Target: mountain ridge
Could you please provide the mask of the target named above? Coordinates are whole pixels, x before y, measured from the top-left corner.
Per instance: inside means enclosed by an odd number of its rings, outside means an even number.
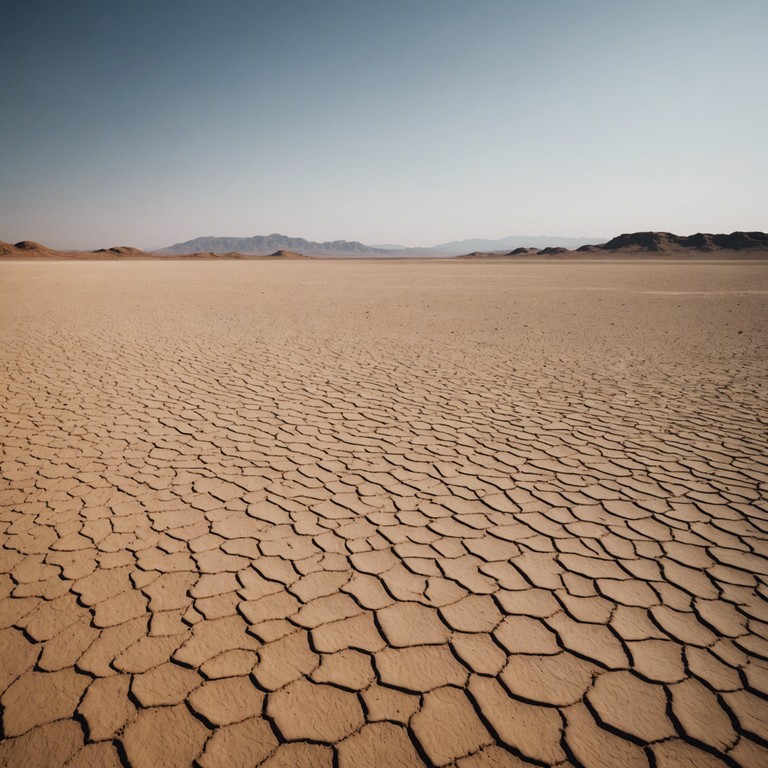
[[[256,235],[248,237],[216,236],[211,235],[198,237],[161,248],[155,252],[181,254],[201,252],[224,253],[237,252],[247,255],[265,255],[280,250],[292,251],[321,256],[346,255],[374,255],[421,254],[427,256],[464,254],[470,251],[493,251],[523,246],[562,247],[573,249],[583,245],[605,242],[606,238],[598,237],[563,237],[512,235],[496,240],[480,238],[445,242],[433,246],[415,247],[398,244],[380,244],[368,245],[358,241],[339,240],[318,242],[276,233],[268,235]]]
[[[547,257],[599,256],[604,255],[621,257],[658,254],[668,257],[702,254],[731,254],[730,258],[746,252],[746,257],[751,258],[755,255],[768,254],[768,233],[757,231],[739,231],[717,234],[701,233],[685,236],[662,231],[647,231],[643,232],[624,233],[603,243],[595,244],[586,244],[575,249],[558,246],[549,246],[544,248],[520,247],[508,252],[498,251],[474,251],[457,257],[464,259],[503,259],[511,257]]]
[[[391,251],[366,245],[357,241],[340,240],[320,242],[275,233],[268,235],[258,235],[249,237],[205,236],[196,238],[159,249],[157,253],[186,253],[203,252],[220,253],[237,252],[246,255],[266,255],[279,251],[321,255],[354,254],[385,254]]]
[[[594,248],[609,251],[632,248],[651,252],[662,252],[678,250],[696,250],[703,251],[768,249],[768,233],[756,231],[737,231],[727,234],[698,233],[688,236],[684,236],[662,231],[650,231],[644,232],[624,233]]]
[[[150,252],[128,246],[118,246],[88,251],[55,249],[27,239],[13,244],[0,240],[0,259],[62,259],[66,260],[147,259],[187,260],[196,259],[242,259],[265,260],[301,259],[317,257],[368,257],[373,259],[412,258],[431,258],[488,259],[558,257],[628,257],[658,254],[662,257],[695,257],[698,253],[703,258],[765,258],[768,254],[768,233],[757,231],[737,231],[729,233],[681,235],[660,231],[648,231],[622,234],[599,244],[586,244],[574,249],[551,244],[543,248],[520,246],[511,250],[477,250],[455,254],[438,253],[428,248],[416,248],[396,251],[376,248],[352,241],[331,241],[319,244],[299,238],[288,238],[278,235],[263,237],[260,242],[270,246],[260,251],[245,252],[232,248],[234,238],[221,238],[218,251],[211,248],[213,238],[200,238],[188,242],[198,247],[190,253],[186,244],[177,244],[174,250],[164,249]],[[274,247],[275,240],[299,242],[299,247]],[[313,249],[313,245],[324,246],[324,250]]]

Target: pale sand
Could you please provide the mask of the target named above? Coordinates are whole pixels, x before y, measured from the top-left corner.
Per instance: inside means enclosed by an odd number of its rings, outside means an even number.
[[[601,766],[768,766],[768,447],[767,442],[768,268],[765,264],[314,262],[3,263],[0,267],[0,434],[0,685],[2,766],[270,766],[516,766],[525,764]]]

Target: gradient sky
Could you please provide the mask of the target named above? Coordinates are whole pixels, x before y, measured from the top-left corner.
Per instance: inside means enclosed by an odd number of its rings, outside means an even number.
[[[317,240],[336,239],[427,245],[454,239],[525,234],[611,236],[621,232],[651,229],[681,233],[768,229],[768,2],[761,0],[285,0],[278,1],[172,0],[5,0],[0,57],[0,240],[34,239],[57,248],[91,248],[124,244],[156,248],[205,234],[243,236],[275,232]]]

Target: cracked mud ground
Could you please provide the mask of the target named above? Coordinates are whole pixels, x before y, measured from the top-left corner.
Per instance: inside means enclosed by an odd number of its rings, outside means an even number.
[[[768,762],[768,450],[765,442],[768,268],[752,264],[618,264],[240,263],[0,264],[0,435],[0,766],[340,766],[606,766],[766,766]]]

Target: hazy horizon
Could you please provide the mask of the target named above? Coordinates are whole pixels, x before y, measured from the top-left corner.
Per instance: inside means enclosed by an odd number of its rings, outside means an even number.
[[[626,4],[597,0],[577,3],[482,0],[471,5],[455,0],[366,4],[335,0],[325,3],[191,2],[116,6],[84,0],[75,4],[10,2],[5,14],[7,36],[0,53],[0,92],[9,112],[0,127],[0,240],[34,239],[56,248],[83,249],[117,245],[157,248],[210,234],[245,237],[273,232],[319,241],[342,239],[420,247],[458,240],[540,234],[552,237],[611,237],[627,231],[664,230],[682,234],[768,229],[764,200],[768,199],[768,107],[763,96],[768,54],[763,42],[768,6],[758,0],[681,0]]]

